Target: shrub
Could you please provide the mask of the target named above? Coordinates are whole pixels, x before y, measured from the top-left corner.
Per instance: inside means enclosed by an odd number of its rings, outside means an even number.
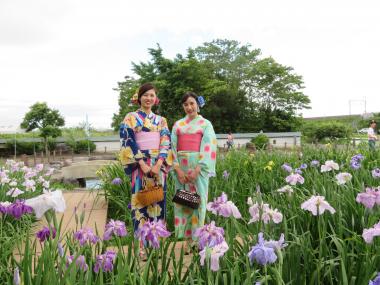
[[[262,134],[259,134],[259,135],[252,139],[251,142],[253,142],[258,149],[266,149],[268,145],[269,141],[269,139],[266,135]]]
[[[34,153],[34,149],[36,152],[40,152],[43,148],[43,147],[42,143],[38,142],[30,142],[16,141],[16,150],[17,154],[26,154],[31,155]],[[13,154],[15,145],[14,141],[10,140],[11,141],[7,141],[6,144],[5,149],[7,150],[6,153],[8,153]]]
[[[95,143],[89,140],[78,140],[80,141],[69,140],[67,143],[74,152],[75,153],[79,154],[79,153],[88,151],[88,148],[90,148],[90,152],[93,152],[96,148],[96,147]]]
[[[327,140],[332,141],[339,139],[346,138],[350,138],[352,131],[351,127],[345,124],[337,122],[326,122],[328,123],[314,124],[309,124],[304,127],[303,131],[305,135],[308,139],[307,140],[311,142],[320,142],[327,139]]]

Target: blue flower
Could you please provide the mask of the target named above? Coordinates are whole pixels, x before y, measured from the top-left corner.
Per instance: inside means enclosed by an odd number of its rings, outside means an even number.
[[[248,254],[249,260],[250,258],[251,263],[255,261],[260,265],[264,265],[273,263],[277,260],[277,256],[274,248],[266,246],[265,241],[263,237],[263,233],[259,233],[258,238],[258,243],[254,246],[253,246],[251,250]]]
[[[312,160],[311,162],[311,166],[314,167],[318,167],[320,164],[321,163],[317,160]]]
[[[380,273],[378,273],[378,274],[374,280],[370,280],[369,283],[369,285],[380,285]]]
[[[289,164],[285,163],[281,166],[282,169],[289,173],[292,172],[292,168]]]
[[[123,182],[121,178],[117,177],[118,178],[114,178],[111,183],[114,185],[121,185]]]
[[[202,96],[198,96],[197,102],[198,100],[198,105],[202,108],[205,104],[205,100]]]
[[[308,167],[306,163],[302,163],[304,164],[301,164],[299,168],[302,169],[307,169],[307,167]]]

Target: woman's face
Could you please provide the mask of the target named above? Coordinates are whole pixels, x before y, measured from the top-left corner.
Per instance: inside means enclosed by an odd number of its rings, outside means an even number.
[[[140,97],[141,107],[144,109],[151,109],[154,104],[155,104],[156,98],[157,98],[156,93],[154,89],[152,89],[147,91]]]
[[[188,97],[186,101],[183,103],[183,107],[185,112],[189,117],[193,117],[197,115],[198,114],[197,109],[198,111],[198,106],[196,100],[192,97]]]

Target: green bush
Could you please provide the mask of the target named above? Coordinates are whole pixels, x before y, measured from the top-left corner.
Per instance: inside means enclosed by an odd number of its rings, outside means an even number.
[[[96,148],[96,147],[95,143],[89,140],[81,140],[77,141],[73,140],[68,140],[67,143],[74,152],[74,153],[78,154],[82,152],[87,152],[88,150],[88,148],[90,148],[90,152],[93,152]]]
[[[268,145],[269,141],[269,139],[266,135],[262,134],[259,134],[259,135],[252,139],[251,142],[255,144],[255,146],[259,149],[266,149]]]
[[[17,154],[24,154],[31,155],[34,153],[34,149],[37,152],[39,152],[44,149],[42,143],[38,142],[28,142],[16,141],[16,150]],[[10,140],[11,141],[7,141],[6,143],[5,150],[6,148],[6,153],[14,153],[14,141]]]
[[[337,122],[326,122],[328,123],[312,124],[308,124],[303,127],[303,133],[307,138],[306,140],[309,142],[320,142],[325,140],[330,141],[335,141],[339,139],[350,138],[352,133],[352,129],[349,125]]]

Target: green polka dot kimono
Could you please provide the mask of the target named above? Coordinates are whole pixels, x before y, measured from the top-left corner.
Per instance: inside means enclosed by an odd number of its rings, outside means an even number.
[[[174,203],[175,227],[175,233],[178,238],[186,237],[195,240],[194,235],[196,229],[204,225],[208,195],[208,191],[209,177],[214,175],[215,171],[215,167],[217,146],[217,142],[214,130],[211,122],[199,115],[195,119],[191,120],[187,117],[183,118],[174,124],[171,136],[173,159],[173,166],[179,166],[186,173],[194,169],[199,165],[202,168],[200,174],[194,184],[188,184],[184,185],[179,182],[175,174],[175,190],[184,189],[187,191],[197,192],[201,198],[200,207],[196,210]],[[195,151],[177,151],[178,137],[182,134],[201,134],[202,138],[199,152]]]

